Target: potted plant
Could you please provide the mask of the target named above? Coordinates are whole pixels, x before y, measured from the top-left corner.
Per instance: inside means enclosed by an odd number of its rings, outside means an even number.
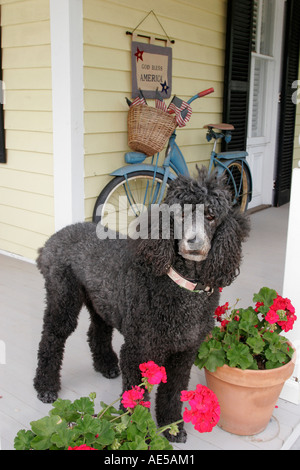
[[[96,394],[92,393],[87,397],[82,397],[74,401],[58,399],[54,404],[48,415],[30,423],[32,429],[28,430],[23,429],[18,432],[14,442],[15,450],[172,450],[172,446],[162,434],[166,431],[175,436],[179,431],[178,426],[182,421],[191,422],[199,432],[210,432],[218,422],[220,411],[218,401],[214,393],[205,386],[198,384],[195,391],[181,391],[181,401],[189,403],[191,409],[185,408],[182,419],[165,427],[158,428],[153,420],[149,408],[151,402],[143,400],[145,389],[150,392],[155,384],[167,381],[165,368],[157,365],[152,361],[139,365],[143,379],[140,385],[124,392],[122,396],[109,405],[101,402],[101,410],[95,415],[95,402]],[[120,400],[124,409],[116,409],[113,405]]]
[[[231,308],[227,302],[215,310],[216,326],[205,342],[201,343],[195,363],[201,370],[204,366],[207,385],[217,395],[220,405],[221,411],[218,425],[226,431],[240,435],[252,435],[261,432],[268,424],[274,408],[285,381],[292,375],[294,369],[296,354],[292,345],[281,333],[291,330],[296,319],[295,310],[289,299],[283,298],[274,290],[264,287],[252,298],[255,305],[247,308],[238,308],[237,303]]]

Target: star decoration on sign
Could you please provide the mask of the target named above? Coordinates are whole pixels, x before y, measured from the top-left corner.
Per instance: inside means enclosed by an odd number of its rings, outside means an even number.
[[[137,59],[137,63],[139,59],[143,61],[143,55],[144,51],[140,51],[138,47],[137,48],[137,53],[136,51],[135,55]]]
[[[169,86],[167,86],[166,81],[165,79],[164,83],[160,83],[160,84],[162,88],[162,89],[161,91],[166,93],[167,95],[167,91],[169,88]]]

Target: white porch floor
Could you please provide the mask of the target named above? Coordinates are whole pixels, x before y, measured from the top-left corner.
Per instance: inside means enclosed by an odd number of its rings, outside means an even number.
[[[0,254],[0,290],[1,294],[0,313],[0,346],[5,344],[5,365],[2,354],[0,361],[0,446],[1,450],[12,450],[14,438],[19,429],[28,428],[30,422],[46,415],[51,407],[38,401],[32,383],[36,366],[36,354],[41,332],[44,300],[43,281],[35,265]],[[240,275],[231,287],[224,289],[221,301],[228,301],[232,304],[237,298],[241,299],[241,306],[251,305],[253,294],[263,286],[268,286],[282,292],[288,213],[288,205],[278,208],[270,208],[251,215],[252,227],[251,235],[244,247],[244,259]],[[240,437],[226,432],[217,427],[210,433],[200,434],[187,424],[188,436],[187,443],[174,446],[178,450],[280,450],[300,421],[300,407],[279,398],[278,405],[266,430],[260,434],[250,437]],[[88,313],[83,309],[77,330],[68,340],[63,365],[61,398],[75,399],[93,392],[97,392],[97,399],[110,403],[121,393],[121,378],[109,380],[96,373],[93,369],[86,337],[88,326]],[[189,389],[194,388],[198,382],[205,384],[204,374],[193,367]],[[117,353],[122,342],[120,335],[116,334],[114,341]],[[300,438],[292,445],[291,449],[300,449]]]

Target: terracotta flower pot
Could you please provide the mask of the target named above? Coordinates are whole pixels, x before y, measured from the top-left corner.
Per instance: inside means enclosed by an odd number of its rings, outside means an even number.
[[[211,372],[205,369],[205,373],[208,387],[217,395],[220,405],[221,412],[218,426],[231,433],[239,435],[253,435],[263,431],[269,423],[271,416],[284,384],[287,379],[291,377],[294,369],[296,358],[296,351],[290,362],[279,368],[268,370],[243,370],[225,365],[222,367],[217,368],[215,372]]]

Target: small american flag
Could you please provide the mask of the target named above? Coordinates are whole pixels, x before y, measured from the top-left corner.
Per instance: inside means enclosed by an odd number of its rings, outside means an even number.
[[[156,90],[155,105],[156,109],[159,109],[165,112],[167,112],[167,106],[162,97],[161,94],[157,88]]]
[[[184,127],[190,119],[190,118],[192,114],[192,109],[190,105],[176,96],[174,96],[171,102],[168,107],[168,112],[171,114],[175,113],[177,123],[179,127]]]
[[[139,94],[138,95],[132,102],[130,106],[131,107],[142,105],[147,105],[147,103],[141,90],[139,90]]]

